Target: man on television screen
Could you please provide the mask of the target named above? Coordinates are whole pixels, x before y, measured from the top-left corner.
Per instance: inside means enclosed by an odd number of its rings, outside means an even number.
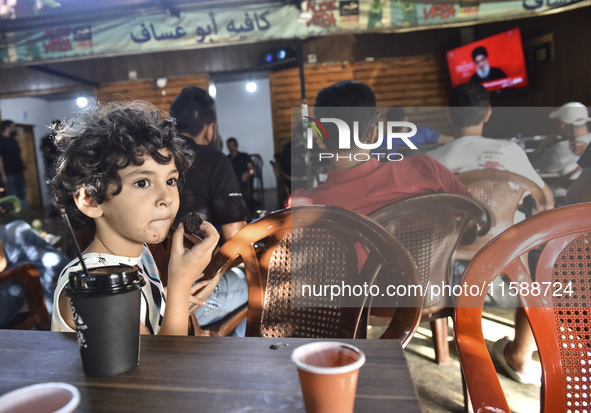
[[[482,46],[480,46],[475,48],[472,52],[472,58],[476,65],[476,70],[475,74],[471,77],[470,81],[481,83],[495,80],[507,77],[507,76],[502,69],[495,67],[491,67],[488,60],[488,54],[487,50]]]

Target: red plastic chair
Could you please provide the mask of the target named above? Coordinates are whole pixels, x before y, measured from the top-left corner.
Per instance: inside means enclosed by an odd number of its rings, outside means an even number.
[[[499,274],[505,274],[511,282],[520,283],[518,293],[535,337],[542,367],[542,390],[541,411],[545,413],[589,411],[591,400],[591,370],[590,300],[591,294],[591,203],[563,207],[541,213],[513,226],[494,239],[475,255],[464,273],[462,284],[466,282],[468,291],[472,288],[480,288],[480,295],[465,295],[458,297],[454,314],[456,343],[474,412],[510,412],[483,337],[481,320],[486,291],[481,288],[487,285]],[[532,288],[532,280],[524,260],[526,253],[544,244],[536,269],[536,280],[547,294],[540,294]]]
[[[339,296],[334,300],[327,294],[316,294],[312,297],[303,297],[300,292],[305,284],[319,286],[340,284],[362,285],[365,281],[370,288],[375,281],[390,285],[420,285],[416,266],[408,251],[385,229],[365,216],[343,208],[316,205],[288,208],[274,212],[247,225],[223,245],[205,271],[205,278],[218,278],[238,262],[243,262],[248,281],[249,293],[246,335],[264,337],[365,338],[366,312],[368,297],[362,294],[352,301]],[[404,346],[412,337],[421,317],[421,297],[410,296],[387,301],[395,310],[389,327],[380,338],[398,338]],[[367,252],[367,258],[360,266],[357,247],[362,245]]]

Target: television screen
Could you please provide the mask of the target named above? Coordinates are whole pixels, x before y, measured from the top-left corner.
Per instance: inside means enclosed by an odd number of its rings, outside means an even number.
[[[515,28],[456,48],[447,52],[447,60],[452,86],[471,81],[476,81],[482,84],[489,92],[512,88],[524,87],[528,83],[523,49],[519,29]]]

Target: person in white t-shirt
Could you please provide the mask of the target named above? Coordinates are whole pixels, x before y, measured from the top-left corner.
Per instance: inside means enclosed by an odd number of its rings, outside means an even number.
[[[468,82],[457,86],[452,89],[449,99],[449,112],[451,120],[459,132],[459,137],[448,143],[426,153],[455,173],[459,173],[486,168],[507,170],[521,175],[535,182],[541,187],[545,187],[545,183],[537,173],[531,164],[524,150],[516,143],[509,140],[487,138],[482,136],[484,125],[489,119],[492,113],[488,91],[478,83]]]
[[[561,175],[568,175],[571,180],[576,179],[581,171],[577,164],[579,157],[584,151],[591,140],[591,136],[587,124],[591,119],[587,107],[579,102],[568,102],[549,114],[549,118],[556,119],[560,122],[560,135],[552,135],[541,141],[532,155],[532,164],[538,170],[545,173],[557,173]]]
[[[492,113],[488,91],[481,85],[472,81],[457,86],[452,89],[449,99],[449,113],[452,121],[459,132],[459,137],[441,147],[427,153],[453,172],[458,173],[487,168],[507,170],[524,176],[540,185],[547,195],[547,199],[553,200],[551,191],[536,172],[523,149],[517,143],[507,140],[486,138],[482,136],[484,125],[489,119]],[[517,308],[515,316],[515,338],[512,342],[506,337],[494,343],[493,356],[511,378],[521,383],[540,384],[541,366],[532,360],[532,354],[536,348],[535,341],[524,312],[521,308]],[[548,209],[554,205],[547,205]]]

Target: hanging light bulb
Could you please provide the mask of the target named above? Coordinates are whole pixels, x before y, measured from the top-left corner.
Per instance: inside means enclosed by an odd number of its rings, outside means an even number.
[[[248,93],[253,93],[257,90],[257,86],[255,82],[251,80],[250,80],[246,83],[245,87]]]

